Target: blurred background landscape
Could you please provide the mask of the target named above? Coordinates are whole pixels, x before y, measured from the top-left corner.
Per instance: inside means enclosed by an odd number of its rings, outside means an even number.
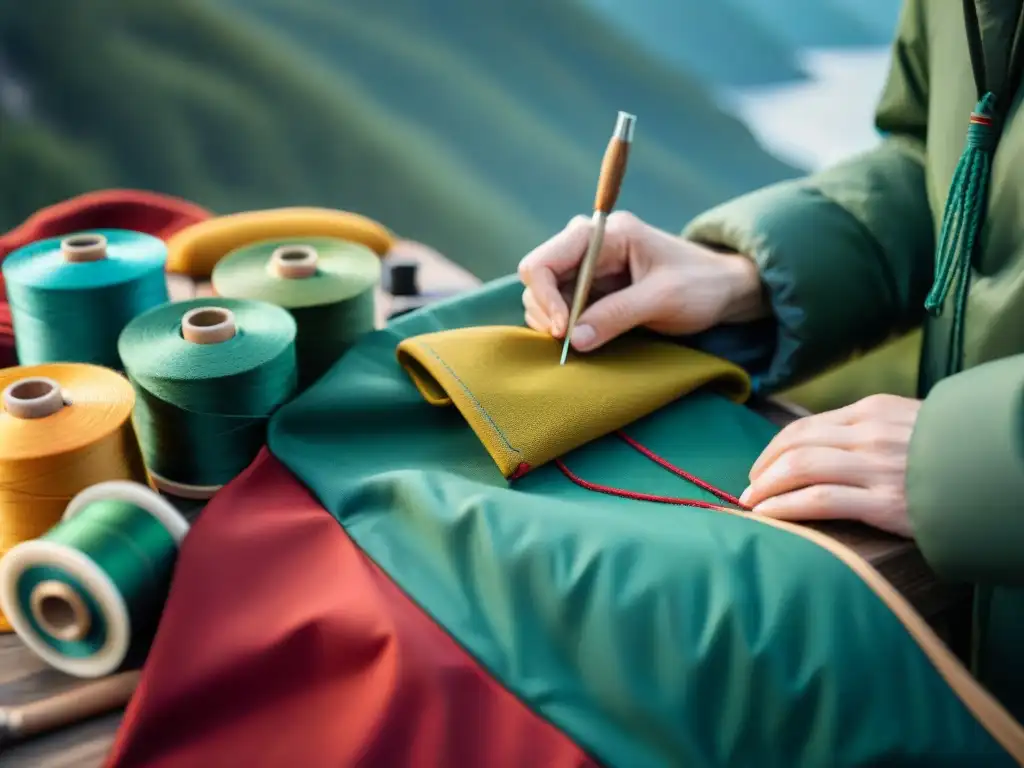
[[[699,210],[755,187],[806,172],[871,146],[876,139],[871,113],[884,79],[900,0],[173,0],[34,0],[4,3],[0,13],[0,230],[10,228],[40,207],[91,189],[124,185],[178,195],[220,212],[289,205],[318,205],[357,211],[440,251],[485,280],[510,272],[525,252],[591,206],[600,159],[619,109],[638,115],[636,142],[619,205],[668,230],[678,230]]]

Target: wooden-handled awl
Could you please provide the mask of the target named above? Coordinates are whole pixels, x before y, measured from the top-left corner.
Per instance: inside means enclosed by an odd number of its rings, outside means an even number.
[[[0,707],[0,748],[7,744],[61,728],[126,706],[138,684],[140,673],[136,671],[128,671],[80,685],[65,692],[23,705]]]
[[[623,112],[619,112],[614,131],[605,153],[600,172],[594,206],[591,235],[586,253],[580,265],[561,357],[560,366],[565,364],[570,346],[571,336],[579,316],[588,302],[596,264],[602,245],[607,218],[616,204],[625,173],[630,146],[632,142],[636,120],[636,116]]]

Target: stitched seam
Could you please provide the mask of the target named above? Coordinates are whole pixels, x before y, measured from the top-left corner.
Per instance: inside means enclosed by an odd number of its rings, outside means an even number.
[[[513,447],[496,423],[471,391],[458,375],[440,356],[434,349],[420,340],[418,344],[436,359],[460,386],[475,408],[483,417],[506,447],[522,460],[523,456],[519,450]]]

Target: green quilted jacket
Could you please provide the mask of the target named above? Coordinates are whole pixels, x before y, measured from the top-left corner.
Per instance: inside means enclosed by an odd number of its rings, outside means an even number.
[[[877,109],[876,123],[885,138],[875,149],[820,173],[765,188],[726,203],[699,216],[684,231],[688,237],[743,252],[756,260],[773,306],[777,328],[774,356],[763,378],[764,386],[777,390],[793,385],[902,331],[921,328],[918,392],[925,399],[911,443],[907,489],[911,518],[921,550],[940,577],[977,584],[976,674],[1021,718],[1024,713],[1024,486],[1024,112],[1018,109],[1020,88],[1012,98],[992,161],[987,208],[973,262],[964,323],[962,371],[946,376],[952,329],[951,298],[937,317],[925,313],[924,303],[935,276],[935,253],[950,185],[965,144],[969,119],[979,97],[977,73],[988,91],[1013,90],[1010,56],[1021,0],[974,0],[980,43],[971,57],[968,28],[972,9],[954,0],[907,0],[893,46],[893,64]]]

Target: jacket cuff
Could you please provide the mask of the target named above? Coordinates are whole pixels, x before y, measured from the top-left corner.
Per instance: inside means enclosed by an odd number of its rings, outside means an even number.
[[[732,200],[699,216],[682,232],[686,238],[714,247],[728,248],[756,261],[776,320],[776,338],[773,358],[760,381],[765,390],[775,390],[795,384],[848,357],[852,351],[881,342],[893,328],[892,297],[879,270],[885,262],[879,243],[858,219],[805,179],[777,184]]]
[[[742,323],[715,326],[698,334],[682,337],[680,341],[692,348],[726,360],[742,368],[750,375],[754,392],[759,392],[762,387],[761,382],[768,370],[774,357],[776,342],[778,335],[777,324],[773,317]]]
[[[1020,355],[979,366],[939,382],[924,401],[911,439],[906,487],[909,515],[917,543],[927,561],[940,576],[952,580],[995,585],[1024,585],[1024,514],[1021,509],[1024,473],[1024,356]]]

